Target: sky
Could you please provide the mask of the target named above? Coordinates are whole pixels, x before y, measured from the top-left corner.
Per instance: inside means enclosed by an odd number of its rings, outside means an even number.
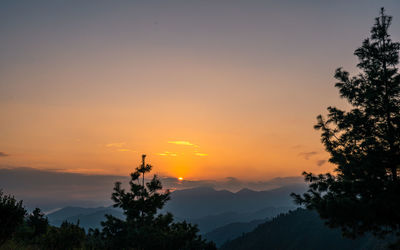
[[[298,0],[268,1],[255,0],[209,1],[204,0],[166,1],[88,1],[9,1],[0,2],[0,168],[28,167],[48,171],[105,175],[126,175],[140,164],[141,154],[147,154],[147,160],[161,176],[194,180],[222,179],[228,177],[251,181],[300,175],[304,170],[318,173],[330,171],[334,167],[327,162],[328,156],[320,142],[319,132],[313,129],[318,114],[324,114],[328,105],[349,108],[338,96],[333,75],[336,68],[341,67],[353,73],[357,72],[354,51],[368,35],[380,8],[384,5],[388,14],[394,16],[391,32],[393,40],[400,41],[400,2],[395,0],[324,1]]]

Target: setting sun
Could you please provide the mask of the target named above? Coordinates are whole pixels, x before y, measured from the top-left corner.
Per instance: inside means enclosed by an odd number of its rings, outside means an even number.
[[[183,177],[178,177],[178,180],[181,181],[183,180]]]

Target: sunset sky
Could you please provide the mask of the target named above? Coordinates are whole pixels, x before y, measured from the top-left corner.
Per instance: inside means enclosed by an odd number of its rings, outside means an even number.
[[[2,1],[0,7],[0,168],[25,167],[78,173],[126,175],[139,164],[143,153],[148,155],[148,160],[162,176],[201,180],[234,177],[249,180],[257,180],[300,175],[302,171],[325,172],[333,168],[325,161],[329,158],[320,142],[319,132],[312,129],[318,114],[323,114],[329,105],[347,107],[334,87],[333,73],[336,68],[341,66],[354,74],[357,60],[353,52],[369,34],[380,7],[384,6],[394,19],[390,32],[394,40],[400,41],[400,1],[394,0],[325,1],[297,0],[271,1],[251,0],[233,1],[165,1],[71,1],[58,0],[54,1]]]

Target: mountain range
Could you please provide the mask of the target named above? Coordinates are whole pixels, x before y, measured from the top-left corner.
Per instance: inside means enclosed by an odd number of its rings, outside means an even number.
[[[174,191],[171,195],[171,199],[161,212],[171,212],[175,217],[177,221],[181,221],[185,220],[191,223],[198,225],[200,232],[204,234],[213,230],[231,223],[244,223],[256,220],[263,220],[268,218],[272,218],[281,213],[294,208],[295,206],[290,197],[290,192],[303,192],[305,185],[292,185],[286,187],[265,191],[255,191],[248,189],[243,189],[235,193],[225,190],[216,190],[210,187],[201,187]],[[49,222],[54,225],[59,225],[65,220],[76,223],[79,220],[81,226],[87,229],[100,227],[100,222],[104,220],[104,214],[111,214],[119,218],[123,218],[123,214],[121,210],[110,206],[108,207],[85,208],[81,207],[65,207],[57,211],[48,214]]]
[[[171,195],[171,199],[162,212],[173,212],[177,221],[185,220],[198,226],[203,237],[214,242],[223,250],[268,249],[308,249],[312,250],[323,249],[327,250],[332,249],[353,249],[358,250],[365,249],[373,250],[386,248],[388,241],[377,239],[370,235],[354,240],[343,238],[339,229],[333,229],[326,227],[316,212],[296,208],[289,194],[293,192],[300,193],[305,190],[305,185],[292,185],[266,191],[255,191],[248,189],[243,189],[235,193],[225,190],[218,190],[208,187],[201,187],[174,191]],[[48,215],[49,222],[53,225],[59,225],[65,220],[76,223],[78,221],[86,230],[90,228],[99,228],[105,214],[111,214],[119,218],[124,218],[122,210],[111,206],[94,208],[72,207],[65,207]]]
[[[216,190],[210,187],[201,187],[176,191],[171,194],[171,199],[165,206],[163,210],[164,211],[172,212],[176,217],[183,218],[190,218],[194,219],[227,212],[246,213],[253,212],[272,207],[295,207],[293,200],[290,196],[291,192],[302,193],[306,190],[306,184],[294,184],[266,191],[256,191],[248,189],[243,189],[235,193],[225,190]]]

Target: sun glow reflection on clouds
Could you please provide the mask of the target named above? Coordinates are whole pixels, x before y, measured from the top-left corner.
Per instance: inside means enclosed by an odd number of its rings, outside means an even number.
[[[202,153],[195,153],[196,156],[202,156],[200,157],[208,156],[208,154]]]
[[[168,141],[168,144],[173,144],[177,145],[186,146],[197,148],[199,148],[199,146],[188,141],[184,141],[178,140],[176,141]],[[163,156],[178,156],[178,154],[176,153],[172,153],[168,151],[166,151],[162,153],[158,153],[158,155]],[[195,149],[194,152],[190,153],[189,155],[191,155],[193,153],[193,155],[201,157],[207,156],[209,155],[205,153],[201,153],[196,150],[198,149]]]
[[[168,141],[169,144],[172,144],[181,145],[187,146],[200,147],[196,145],[191,143],[188,141]]]
[[[123,152],[137,152],[137,151],[129,149],[119,149],[116,151]]]
[[[158,155],[163,156],[173,156],[174,157],[178,155],[179,154],[169,152],[167,151],[163,152],[165,153],[158,153]]]
[[[119,147],[119,148],[124,146],[127,144],[124,142],[119,142],[117,143],[112,143],[106,144],[106,147]]]

